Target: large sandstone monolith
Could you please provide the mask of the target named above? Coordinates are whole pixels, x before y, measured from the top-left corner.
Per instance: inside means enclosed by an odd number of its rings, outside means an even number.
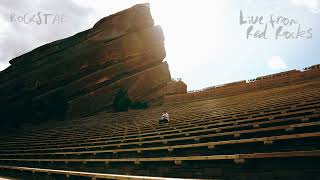
[[[167,63],[162,61],[165,57],[164,38],[161,26],[155,26],[151,16],[148,4],[141,4],[101,19],[92,28],[65,39],[59,40],[42,46],[11,60],[11,66],[0,73],[0,104],[2,108],[1,112],[10,123],[17,121],[59,119],[67,117],[72,118],[90,115],[105,110],[110,110],[115,94],[120,90],[126,90],[131,99],[138,102],[157,103],[165,93],[164,89],[171,78]]]

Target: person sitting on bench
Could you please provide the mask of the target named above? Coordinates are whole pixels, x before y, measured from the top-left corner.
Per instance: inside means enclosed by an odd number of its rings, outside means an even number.
[[[169,121],[169,114],[165,111],[164,111],[159,121],[159,125],[161,123],[168,123]]]

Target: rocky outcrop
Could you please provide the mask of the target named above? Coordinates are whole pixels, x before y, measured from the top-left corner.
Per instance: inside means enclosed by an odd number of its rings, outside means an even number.
[[[46,44],[10,61],[11,65],[0,73],[0,101],[1,107],[6,107],[3,113],[12,119],[14,111],[20,114],[15,119],[23,117],[30,119],[39,117],[49,119],[60,113],[62,118],[66,116],[73,118],[93,114],[102,110],[110,110],[115,93],[121,89],[125,89],[132,100],[155,103],[166,93],[163,89],[171,79],[167,63],[162,61],[165,57],[164,38],[161,27],[154,25],[148,4],[141,4],[102,19],[90,29],[79,33],[71,37]]]
[[[172,94],[168,93],[164,96],[163,101],[164,104],[182,103],[201,100],[207,99],[220,98],[230,96],[238,95],[243,93],[247,93],[261,91],[268,89],[287,86],[297,84],[303,82],[320,81],[320,63],[303,69],[302,71],[296,70],[292,70],[268,75],[255,78],[248,81],[244,80],[236,82],[228,83],[221,85],[208,87],[201,90],[184,93],[177,92]],[[176,84],[174,87],[178,87]]]

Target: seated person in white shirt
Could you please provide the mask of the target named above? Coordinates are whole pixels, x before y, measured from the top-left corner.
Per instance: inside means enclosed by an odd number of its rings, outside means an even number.
[[[159,121],[159,123],[168,123],[169,121],[169,114],[165,111],[164,111]]]

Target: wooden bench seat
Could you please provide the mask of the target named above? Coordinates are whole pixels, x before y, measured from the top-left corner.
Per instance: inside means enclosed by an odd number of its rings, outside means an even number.
[[[215,127],[219,125],[227,125],[234,124],[234,122],[222,122],[220,123],[216,123],[210,126],[209,125],[207,126],[203,126],[203,129],[209,129]],[[260,119],[264,119],[262,118],[255,118],[254,120],[254,117],[251,121],[251,119],[245,120],[241,120],[237,121],[237,124],[241,123],[248,122],[256,120],[258,121]],[[128,139],[129,140],[139,140],[146,139],[149,137],[145,136],[147,137],[140,137]],[[123,139],[123,138],[119,140],[110,140],[109,143],[122,141],[126,141],[126,139]],[[191,129],[179,129],[182,131],[190,131],[192,133]],[[300,118],[303,118],[305,121],[307,117],[307,116],[303,117]],[[102,143],[107,143],[107,141],[102,141]],[[313,115],[309,116],[312,117],[316,117]],[[158,133],[154,133],[157,134],[156,136],[160,134]],[[180,130],[174,130],[176,132]],[[96,141],[97,144],[100,141]],[[198,126],[201,128],[202,128],[202,126]],[[274,117],[272,118],[276,118],[278,117]],[[298,116],[297,118],[299,118]],[[165,135],[164,133],[163,135]],[[155,137],[154,135],[153,137]],[[77,142],[76,144],[78,144]]]
[[[54,141],[50,141],[51,145],[53,142]],[[98,139],[93,139],[96,141]],[[156,134],[158,132],[153,133]],[[48,143],[49,142],[45,143],[48,144]],[[275,111],[274,113],[276,113]],[[105,138],[107,138],[106,136]],[[262,117],[263,117],[263,116],[262,115]],[[236,118],[235,117],[235,119],[236,119]],[[178,127],[177,126],[177,128],[178,128]],[[175,130],[174,129],[174,131],[175,131]],[[128,137],[129,137],[129,136],[128,135]],[[115,138],[115,137],[114,136],[114,138]],[[2,145],[2,147],[3,147],[3,146]]]
[[[233,160],[237,163],[239,159],[250,159],[269,158],[273,158],[296,157],[306,157],[311,156],[320,157],[320,150],[313,150],[311,151],[298,151],[280,152],[262,153],[240,154],[221,155],[205,156],[196,156],[174,157],[152,158],[133,158],[111,159],[1,159],[2,162],[8,161],[13,162],[69,162],[102,162],[106,163],[125,162],[132,162],[136,163],[147,162],[153,162],[168,161],[172,162],[181,161],[192,161],[225,160]]]
[[[142,176],[123,175],[111,174],[94,173],[88,172],[71,171],[61,170],[48,169],[36,168],[25,167],[11,166],[1,166],[0,164],[0,170],[11,170],[24,171],[28,171],[34,173],[46,173],[49,175],[54,174],[58,174],[65,175],[68,179],[70,176],[81,177],[88,177],[92,179],[93,180],[99,179],[120,180],[187,180],[189,179],[171,178],[154,177]]]
[[[109,143],[116,142],[125,142],[127,140],[140,140],[153,138],[159,136],[159,134],[156,135],[147,137],[143,137],[127,139],[123,139],[119,140],[109,141]],[[213,128],[216,127],[220,125],[227,125],[234,124],[234,122],[228,122],[230,123],[224,122],[226,123],[217,123],[211,126],[205,126],[202,131],[207,131],[211,129],[209,128]],[[316,115],[311,115],[307,116],[303,116],[299,117],[299,116],[296,118],[302,118],[300,119],[304,121],[308,120],[308,117],[312,118],[313,117],[319,117]],[[251,120],[250,119],[246,120],[243,120],[237,121],[237,125],[238,124],[244,123],[257,120],[258,123],[259,117],[255,119]],[[276,121],[267,121],[266,123],[278,122],[282,121],[280,120]],[[190,129],[187,129],[187,131],[191,133],[194,131],[190,131]],[[251,125],[253,126],[258,124],[259,123],[255,124],[249,124],[249,126]],[[106,141],[102,141],[102,143],[107,143]],[[174,134],[170,134],[169,136],[176,135]],[[287,119],[283,118],[282,120],[284,121]],[[183,131],[179,133],[182,134],[183,134]],[[199,132],[200,130],[196,131],[195,132]],[[166,136],[165,134],[161,136]],[[224,127],[220,128],[223,129],[224,129]],[[182,130],[184,130],[183,128]],[[178,129],[177,131],[179,131]],[[177,132],[176,134],[178,134]],[[97,141],[96,143],[98,143]]]
[[[132,145],[139,145],[157,143],[164,143],[164,144],[177,142],[178,141],[186,140],[203,139],[218,137],[225,136],[234,136],[236,135],[256,133],[264,132],[264,133],[272,131],[277,131],[281,130],[284,132],[289,129],[295,129],[316,126],[320,126],[320,122],[309,122],[305,123],[301,123],[299,124],[289,125],[279,126],[262,128],[245,130],[236,131],[220,133],[210,134],[201,135],[197,136],[189,136],[176,138],[168,139],[164,139],[139,142],[122,143],[116,144],[111,144],[92,146],[83,146],[81,147],[77,146],[73,147],[57,148],[53,148],[33,149],[28,149],[24,150],[24,149],[8,151],[7,152],[24,152],[49,151],[54,151],[75,150],[82,150],[98,148],[115,147],[119,147],[124,148],[125,146]]]
[[[89,154],[110,153],[133,152],[137,152],[141,153],[146,151],[150,151],[165,150],[172,151],[176,149],[196,148],[199,147],[208,147],[208,149],[213,149],[219,146],[219,147],[225,145],[233,144],[256,143],[261,143],[265,145],[269,145],[274,143],[276,141],[283,141],[296,139],[313,138],[319,138],[320,136],[320,132],[315,132],[313,133],[294,134],[266,137],[256,138],[244,139],[234,140],[222,141],[202,143],[188,144],[181,145],[163,146],[158,147],[140,148],[119,149],[111,150],[98,150],[94,151],[66,152],[62,152],[40,153],[30,153],[8,154],[0,154],[0,157],[13,156],[28,156],[51,155],[74,155]]]

